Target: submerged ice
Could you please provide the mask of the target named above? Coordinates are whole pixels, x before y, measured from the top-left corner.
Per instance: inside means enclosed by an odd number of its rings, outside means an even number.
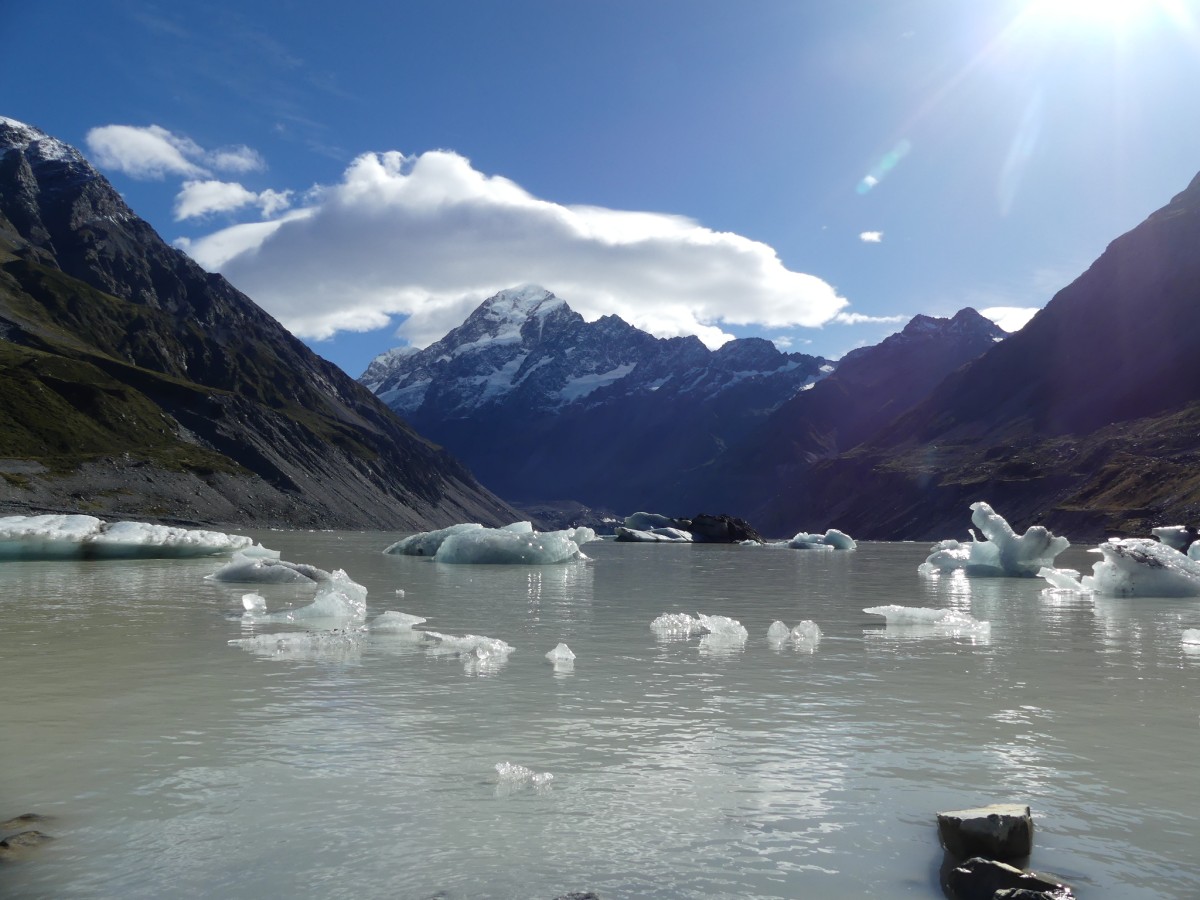
[[[87,515],[0,516],[0,560],[117,559],[150,558],[193,558],[227,555],[254,546],[253,540],[248,537],[200,529],[191,529],[129,521],[109,522]]]
[[[335,570],[326,581],[320,584],[312,603],[299,608],[267,613],[257,606],[253,609],[248,607],[242,618],[249,623],[268,622],[282,623],[322,619],[361,622],[365,620],[367,589],[351,579],[344,570]]]
[[[913,607],[897,605],[886,605],[876,607],[864,608],[863,613],[885,617],[887,626],[922,626],[930,628],[940,633],[959,633],[986,632],[990,630],[990,622],[978,620],[967,614],[955,610]]]
[[[1071,545],[1066,538],[1054,535],[1043,526],[1032,526],[1022,535],[1017,535],[1010,525],[985,502],[980,501],[971,505],[973,523],[986,539],[979,541],[972,529],[972,543],[964,544],[952,539],[943,541],[933,547],[930,555],[917,571],[924,575],[933,575],[961,570],[972,577],[1035,577],[1043,567],[1052,567],[1055,558]]]

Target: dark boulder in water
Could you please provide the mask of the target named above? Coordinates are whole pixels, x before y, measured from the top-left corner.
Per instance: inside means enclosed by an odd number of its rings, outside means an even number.
[[[738,543],[748,540],[765,544],[765,539],[746,520],[723,514],[713,515],[702,513],[692,518],[687,528],[692,534],[696,543]]]

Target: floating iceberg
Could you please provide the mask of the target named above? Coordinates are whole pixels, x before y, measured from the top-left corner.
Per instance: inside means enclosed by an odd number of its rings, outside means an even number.
[[[471,529],[448,535],[441,544],[434,557],[437,562],[452,564],[511,564],[544,565],[562,563],[583,557],[579,545],[595,539],[595,533],[591,528],[582,527],[544,533],[498,529]]]
[[[774,642],[782,642],[788,639],[790,635],[790,629],[783,621],[774,621],[769,627],[767,633],[768,640]]]
[[[1048,582],[1054,590],[1082,592],[1083,588],[1080,581],[1080,574],[1077,570],[1071,569],[1047,567],[1042,567],[1037,571],[1037,576]]]
[[[268,614],[248,609],[242,619],[251,622],[293,622],[320,619],[334,619],[346,621],[364,621],[366,613],[366,588],[352,581],[344,570],[335,570],[326,582],[320,584],[312,603],[301,608]]]
[[[1197,529],[1193,526],[1165,526],[1152,528],[1152,534],[1163,543],[1178,551],[1185,553],[1194,559],[1200,559],[1200,543],[1197,543],[1198,535]]]
[[[1071,570],[1055,569],[1042,570],[1039,574],[1056,588],[1092,592],[1106,596],[1147,597],[1175,597],[1200,596],[1200,562],[1160,541],[1142,538],[1112,539],[1089,551],[1101,554],[1103,559],[1093,565],[1093,574],[1084,576],[1076,583]]]
[[[829,549],[842,550],[854,550],[857,546],[856,542],[846,534],[836,529],[830,529],[823,535],[802,532],[795,535],[787,544],[790,549],[812,549],[825,550]]]
[[[502,640],[476,635],[455,636],[432,631],[422,631],[423,638],[434,645],[432,649],[435,654],[466,656],[473,656],[477,658],[506,657],[515,649]]]
[[[973,522],[986,539],[980,542],[972,531],[972,542],[967,546],[955,540],[945,540],[934,546],[931,554],[917,570],[925,576],[961,570],[973,577],[1035,577],[1042,567],[1052,568],[1055,557],[1070,546],[1066,538],[1054,535],[1043,526],[1031,526],[1024,535],[1018,536],[1004,519],[983,501],[971,504]]]
[[[226,583],[257,583],[272,584],[323,583],[331,580],[331,573],[310,565],[294,563],[280,559],[238,552],[231,560],[215,572],[206,576],[205,579]]]
[[[1183,644],[1191,646],[1200,646],[1200,629],[1183,629],[1181,640]]]
[[[87,515],[0,516],[0,560],[117,559],[146,558],[193,558],[228,555],[253,546],[252,538],[212,531],[125,521],[112,523]],[[263,553],[273,552],[258,548]]]
[[[681,543],[691,543],[693,539],[692,533],[672,527],[660,527],[644,530],[618,526],[615,530],[615,540],[621,542],[639,542],[654,543],[658,542]]]
[[[679,524],[679,520],[663,515],[645,512],[636,512],[624,519],[624,528],[641,531],[650,531],[661,528],[674,528]]]
[[[437,530],[415,534],[400,540],[385,548],[384,553],[395,555],[428,556],[432,557],[436,554],[444,541],[452,535],[473,531],[483,530],[484,526],[477,523],[462,523]]]
[[[967,614],[954,610],[911,607],[895,605],[864,608],[863,613],[885,617],[888,626],[919,626],[930,627],[938,633],[954,634],[959,633],[981,633],[990,631],[990,622],[977,620]]]
[[[415,625],[427,622],[426,618],[395,611],[386,611],[378,616],[369,623],[369,630],[373,633],[392,634],[412,632]]]

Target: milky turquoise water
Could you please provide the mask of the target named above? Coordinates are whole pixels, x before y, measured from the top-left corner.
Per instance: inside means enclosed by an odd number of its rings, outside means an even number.
[[[312,589],[218,585],[202,579],[218,562],[0,563],[0,819],[30,811],[54,816],[42,829],[58,837],[26,862],[0,867],[0,897],[245,897],[548,898],[588,889],[605,897],[941,897],[935,812],[1003,800],[1029,803],[1037,826],[1032,866],[1060,873],[1090,900],[1200,896],[1196,852],[1200,811],[1200,657],[1181,643],[1182,629],[1200,627],[1200,600],[1091,599],[1051,593],[1036,581],[920,578],[925,544],[865,544],[851,553],[600,543],[588,545],[589,561],[554,567],[449,566],[379,552],[398,535],[261,532],[254,535],[293,561],[346,570],[369,589],[370,616],[391,609],[427,616],[429,629],[500,638],[517,648],[502,666],[473,666],[400,639],[370,638],[349,646],[275,656],[230,647],[229,640],[287,626],[243,626],[240,595],[258,589],[272,610],[308,602]],[[992,623],[989,635],[957,636],[886,627],[862,608],[888,604],[958,609]],[[648,625],[659,613],[680,611],[733,616],[750,631],[744,647],[658,638]],[[814,652],[770,645],[765,631],[775,621],[816,620],[825,635]],[[500,782],[494,766],[506,760],[554,777],[545,787]],[[562,641],[578,655],[572,671],[557,671],[543,656]],[[1089,559],[1073,548],[1059,563],[1085,568]]]

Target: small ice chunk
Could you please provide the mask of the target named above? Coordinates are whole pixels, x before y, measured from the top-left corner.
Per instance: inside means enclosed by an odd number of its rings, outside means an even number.
[[[266,598],[259,594],[251,592],[242,595],[242,602],[245,610],[253,614],[261,614],[266,612]]]
[[[985,632],[990,630],[990,622],[977,620],[967,614],[955,610],[911,607],[896,605],[887,605],[863,609],[865,613],[885,617],[888,626],[931,626],[940,632]]]
[[[396,589],[395,592],[396,596],[400,597],[404,597],[406,595],[406,591],[403,589]]]
[[[791,640],[797,644],[814,645],[820,641],[822,634],[818,625],[814,622],[810,620],[804,620],[791,629],[790,636]]]
[[[457,636],[431,631],[423,631],[423,636],[435,646],[431,649],[436,653],[464,656],[473,656],[480,659],[492,657],[505,657],[515,649],[502,640],[471,634]]]
[[[1192,628],[1190,629],[1184,629],[1182,633],[1182,643],[1186,645],[1200,645],[1200,628]]]
[[[689,636],[693,633],[698,633],[701,629],[700,621],[685,613],[663,613],[651,622],[650,629],[662,636]]]
[[[1080,573],[1074,569],[1043,567],[1038,570],[1037,575],[1050,584],[1053,589],[1066,591],[1083,592],[1084,590],[1080,580]]]
[[[427,532],[418,533],[402,539],[387,547],[383,552],[390,555],[435,556],[444,541],[452,535],[484,529],[483,525],[476,523],[462,523],[445,528]]]
[[[702,613],[697,613],[701,629],[718,638],[737,641],[745,641],[748,637],[748,633],[738,620],[719,615],[710,616]]]
[[[311,565],[294,563],[276,558],[250,555],[239,551],[230,561],[215,572],[204,577],[209,580],[225,583],[254,583],[275,584],[320,583],[329,581],[331,577],[330,573]]]
[[[510,783],[518,783],[529,784],[536,787],[546,785],[553,781],[554,777],[552,773],[548,772],[538,773],[531,769],[524,766],[506,761],[495,765],[495,770],[500,781]]]
[[[790,629],[783,621],[775,621],[768,627],[767,636],[769,641],[780,642],[787,640],[790,635]]]
[[[1091,550],[1102,555],[1103,559],[1093,565],[1093,575],[1084,575],[1081,581],[1082,587],[1106,596],[1175,597],[1200,596],[1200,562],[1156,540],[1136,538],[1132,539],[1113,539]]]
[[[545,658],[553,663],[568,662],[575,660],[576,656],[566,643],[560,642],[554,649],[545,654]]]
[[[427,622],[426,618],[396,611],[385,611],[378,616],[369,623],[369,630],[373,633],[388,633],[411,632],[414,626]]]

